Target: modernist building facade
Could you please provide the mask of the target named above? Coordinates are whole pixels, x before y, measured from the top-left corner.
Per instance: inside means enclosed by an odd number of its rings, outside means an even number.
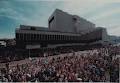
[[[65,32],[78,33],[80,34],[84,32],[84,33],[87,32],[91,31],[95,28],[95,24],[94,24],[90,22],[85,19],[82,18],[76,15],[71,15],[67,13],[60,10],[56,9],[54,13],[53,11],[53,14],[49,17],[48,22],[48,23],[50,30],[54,30],[62,32]]]
[[[71,15],[58,9],[56,9],[53,14],[49,17],[48,22],[48,28],[46,27],[29,26],[25,25],[20,25],[20,28],[16,29],[16,43],[18,48],[30,49],[35,48],[49,48],[54,47],[52,48],[59,46],[79,45],[96,44],[104,44],[104,41],[108,41],[108,36],[105,28],[99,27],[100,28],[96,28],[95,24],[92,23],[88,21],[87,20],[75,15]]]

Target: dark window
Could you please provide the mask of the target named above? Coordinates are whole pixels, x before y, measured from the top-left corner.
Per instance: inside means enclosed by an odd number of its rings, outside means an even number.
[[[31,34],[31,40],[34,40],[34,34]]]
[[[39,38],[41,41],[42,36],[40,33]]]
[[[30,34],[25,35],[27,36],[27,40],[30,40]]]
[[[52,35],[49,35],[49,40],[52,40],[51,37],[52,39]]]
[[[54,26],[54,17],[52,17],[49,22],[49,26],[50,28]]]
[[[24,34],[24,40],[26,40],[26,34]]]
[[[60,35],[58,35],[58,40],[60,40]]]
[[[50,40],[53,40],[53,35],[50,35]]]
[[[57,40],[57,35],[55,35],[55,40]]]
[[[42,38],[44,41],[45,39],[45,35],[43,33]]]
[[[34,39],[37,40],[37,34],[34,34]]]
[[[19,35],[20,34],[16,33],[16,39],[19,39]]]
[[[66,38],[66,34],[64,37],[64,40],[68,40]]]
[[[63,40],[65,40],[65,35],[63,35]]]
[[[39,40],[39,34],[36,35],[37,40]]]
[[[21,39],[24,40],[24,34],[21,34]]]
[[[47,35],[45,35],[45,40],[47,40]]]
[[[31,27],[30,29],[32,30],[36,30],[35,27]]]
[[[74,20],[76,23],[77,19],[78,18],[73,18],[73,22]]]
[[[52,17],[49,22],[50,24],[54,19],[54,17]]]

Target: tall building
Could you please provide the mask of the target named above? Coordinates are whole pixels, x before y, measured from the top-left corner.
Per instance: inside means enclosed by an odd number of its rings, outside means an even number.
[[[76,15],[71,15],[67,13],[62,11],[63,10],[56,9],[53,13],[49,18],[48,20],[48,24],[50,29],[53,30],[64,32],[68,32],[75,33],[83,34],[87,32],[92,31],[94,28],[95,30],[95,24],[92,23],[88,21],[87,20],[80,17]]]
[[[64,46],[81,45],[86,45],[101,44],[101,45],[105,42],[109,40],[107,40],[107,36],[108,36],[105,28],[96,28],[94,24],[76,15],[72,15],[62,11],[63,10],[56,9],[50,17],[49,16],[48,23],[48,28],[46,27],[30,26],[24,25],[20,25],[20,28],[16,29],[16,43],[18,48],[28,49],[37,48],[49,48],[54,47],[52,48],[59,46]]]

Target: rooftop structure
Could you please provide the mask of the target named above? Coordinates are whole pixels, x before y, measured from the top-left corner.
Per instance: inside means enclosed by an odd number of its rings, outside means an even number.
[[[76,15],[72,15],[65,12],[61,10],[57,9],[56,9],[50,17],[49,16],[48,23],[50,30],[54,30],[64,32],[69,32],[83,34],[87,32],[91,31],[95,28],[95,24],[91,23],[93,22],[87,21],[87,20]]]

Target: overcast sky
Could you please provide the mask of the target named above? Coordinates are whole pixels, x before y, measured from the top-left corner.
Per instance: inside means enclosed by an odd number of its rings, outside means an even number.
[[[60,9],[71,14],[80,16],[96,24],[96,26],[98,26],[105,27],[107,30],[109,35],[113,35],[120,36],[120,0],[42,0],[44,1],[40,0],[0,0],[0,38],[14,38],[15,34],[15,28],[18,28],[20,24],[31,25],[39,26],[43,26],[47,27],[48,26],[48,22],[47,22],[49,17],[56,8]]]

